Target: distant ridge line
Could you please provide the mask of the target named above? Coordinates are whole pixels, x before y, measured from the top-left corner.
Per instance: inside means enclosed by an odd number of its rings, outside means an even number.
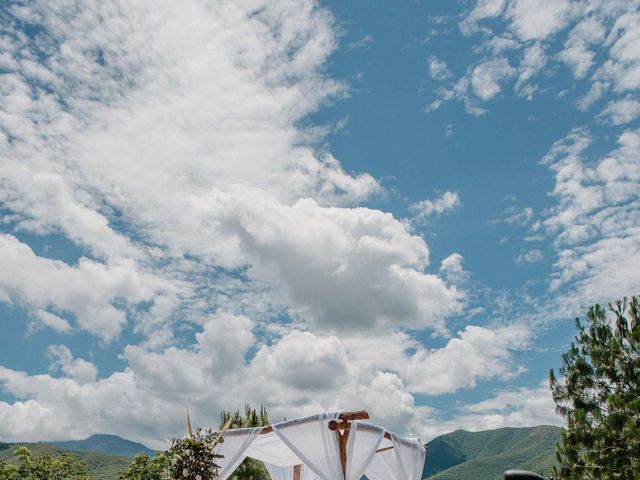
[[[78,451],[101,453],[132,457],[139,453],[143,453],[151,456],[155,456],[155,451],[140,443],[125,439],[116,435],[100,434],[95,434],[83,440],[58,441],[44,442],[61,448]]]
[[[509,469],[522,469],[537,472],[544,472],[547,477],[556,461],[555,456],[555,446],[560,439],[561,427],[546,425],[532,427],[507,427],[475,432],[459,430],[439,436],[427,443],[428,454],[422,478],[432,480],[475,480],[479,479],[494,480],[501,479],[503,472]]]

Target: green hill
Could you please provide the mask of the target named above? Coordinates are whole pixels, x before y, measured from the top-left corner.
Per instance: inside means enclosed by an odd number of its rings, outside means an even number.
[[[86,462],[89,472],[95,480],[118,480],[118,474],[126,468],[131,463],[131,458],[127,456],[121,456],[105,453],[73,451],[45,443],[26,443],[12,444],[0,443],[0,460],[10,463],[17,463],[13,453],[16,446],[23,445],[30,449],[33,453],[38,454],[47,453],[51,455],[56,456],[66,451],[70,451],[75,459]]]
[[[555,460],[554,447],[560,437],[561,428],[550,426],[539,426],[530,428],[504,428],[496,430],[477,432],[458,431],[437,437],[427,444],[428,456],[422,477],[431,480],[500,480],[505,470],[517,468],[548,474]],[[76,459],[86,462],[90,473],[97,480],[117,480],[119,472],[123,471],[132,461],[129,455],[139,452],[146,452],[145,447],[116,437],[112,438],[100,435],[80,442],[63,442],[64,446],[74,446],[98,451],[80,451],[47,443],[6,444],[0,443],[0,459],[9,462],[15,461],[13,451],[16,446],[25,445],[36,454],[46,453],[58,455],[65,451],[70,451]],[[122,451],[126,447],[127,455],[115,455],[103,451]]]
[[[537,472],[542,471],[548,475],[555,461],[554,448],[560,437],[561,428],[552,426],[538,426],[529,428],[507,428],[478,432],[457,431],[437,437],[427,444],[428,454],[422,478],[433,480],[500,480],[504,471],[517,468]]]
[[[154,456],[155,452],[142,444],[125,439],[115,435],[96,434],[84,440],[55,442],[47,442],[60,448],[77,451],[104,453],[123,456],[133,457],[139,453],[144,453],[150,456]]]

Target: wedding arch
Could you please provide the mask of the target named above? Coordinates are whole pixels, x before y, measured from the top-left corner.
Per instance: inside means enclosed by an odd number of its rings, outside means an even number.
[[[364,473],[370,480],[420,480],[427,452],[418,438],[404,438],[366,421],[369,417],[368,412],[357,412],[341,412],[326,413],[285,421],[265,427],[235,429],[224,432],[224,441],[217,447],[217,453],[224,455],[216,462],[220,465],[219,480],[226,480],[247,456],[262,461],[273,480],[359,480]]]

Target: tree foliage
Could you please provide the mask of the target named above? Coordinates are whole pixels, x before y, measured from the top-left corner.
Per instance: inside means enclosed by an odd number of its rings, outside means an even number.
[[[556,450],[559,467],[554,470],[554,478],[564,480],[603,479],[636,480],[640,478],[640,308],[638,297],[633,297],[628,302],[626,298],[609,307],[610,314],[598,304],[588,310],[585,325],[576,319],[578,333],[563,357],[558,377],[552,369],[550,375],[551,390],[559,413],[566,417],[567,427]]]
[[[135,456],[132,462],[127,469],[119,475],[119,480],[166,480],[168,471],[169,463],[167,455],[163,452],[158,451],[155,456],[151,458],[145,454],[139,454]]]
[[[5,463],[0,461],[0,479],[5,480],[91,480],[85,463],[74,459],[70,453],[63,453],[56,457],[46,454],[34,455],[27,447],[21,446],[16,448],[15,452],[18,462],[16,465]]]

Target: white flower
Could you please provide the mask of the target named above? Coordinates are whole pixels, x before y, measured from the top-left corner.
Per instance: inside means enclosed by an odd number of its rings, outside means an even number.
[[[187,477],[189,473],[187,468],[184,468],[182,473],[184,477]]]

